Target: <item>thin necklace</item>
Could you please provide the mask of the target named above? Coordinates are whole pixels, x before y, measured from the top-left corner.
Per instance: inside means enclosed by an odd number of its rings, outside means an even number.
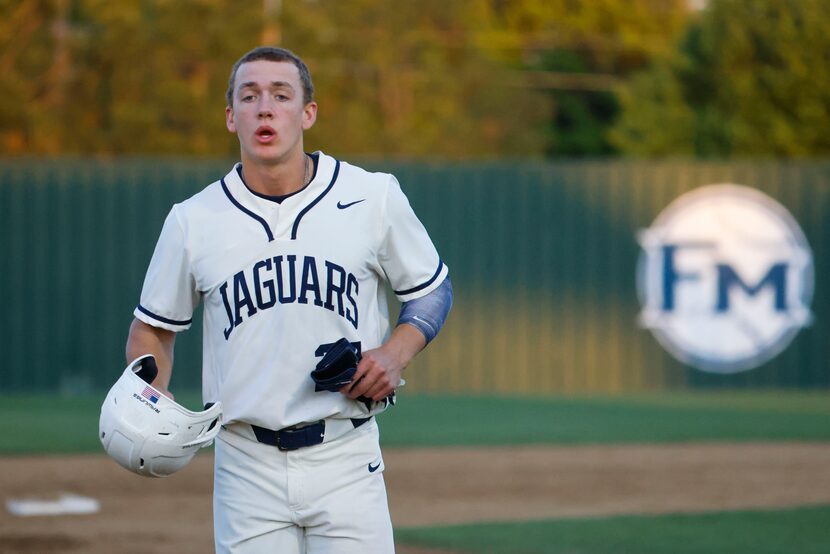
[[[309,170],[310,156],[304,152],[304,168],[303,187],[308,185],[310,181],[309,174]]]
[[[302,188],[306,187],[310,182],[310,170],[309,165],[313,162],[308,154],[304,153],[304,172]],[[240,176],[243,182],[246,183],[244,171],[244,167],[240,167]]]

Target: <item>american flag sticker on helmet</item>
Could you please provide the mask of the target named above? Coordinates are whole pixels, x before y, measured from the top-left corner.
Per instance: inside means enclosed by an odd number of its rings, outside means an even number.
[[[158,402],[159,397],[155,390],[147,385],[141,394],[141,396],[145,398],[154,404]]]

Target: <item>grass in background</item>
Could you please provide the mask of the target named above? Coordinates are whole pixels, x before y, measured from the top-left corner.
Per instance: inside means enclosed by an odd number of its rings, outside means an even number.
[[[662,393],[619,396],[518,397],[441,395],[403,395],[396,406],[379,417],[384,446],[500,445],[511,444],[575,444],[653,442],[779,440],[830,440],[830,392],[735,392]],[[101,394],[80,397],[0,395],[0,454],[88,452],[101,452],[97,435],[100,404],[105,396]],[[179,393],[177,399],[192,410],[200,407],[199,394]]]
[[[0,454],[57,454],[85,452],[104,452],[97,435],[101,404],[107,393],[72,397],[41,395],[0,395]],[[197,393],[177,395],[177,400],[190,409],[199,409],[199,398]]]
[[[741,392],[664,393],[611,396],[526,397],[425,395],[402,398],[396,407],[381,417],[381,431],[384,444],[388,446],[538,444],[576,444],[630,442],[734,441],[767,440],[830,440],[830,392]]]
[[[775,554],[788,553],[811,554],[826,553],[830,547],[830,506],[821,506],[781,510],[720,512],[698,514],[647,516],[626,516],[585,519],[569,519],[515,523],[493,523],[445,527],[395,529],[397,543],[451,549],[455,552],[483,554],[707,554],[718,553],[741,554]]]

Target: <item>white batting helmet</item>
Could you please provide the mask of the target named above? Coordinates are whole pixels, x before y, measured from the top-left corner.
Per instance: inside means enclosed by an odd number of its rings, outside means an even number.
[[[110,390],[102,406],[99,427],[99,435],[105,451],[124,468],[143,476],[160,477],[169,475],[186,466],[201,447],[209,446],[219,430],[222,411],[221,403],[217,403],[201,412],[190,411],[163,394],[150,385],[158,372],[154,357],[148,354],[131,362]]]

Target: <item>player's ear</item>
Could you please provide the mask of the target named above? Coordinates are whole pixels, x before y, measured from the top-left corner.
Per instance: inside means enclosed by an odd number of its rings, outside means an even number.
[[[311,128],[314,124],[316,120],[317,110],[317,106],[316,102],[312,102],[307,103],[304,107],[303,112],[303,121],[302,126],[303,130],[307,130]]]
[[[235,124],[233,108],[231,106],[227,106],[225,111],[226,119],[226,126],[229,132],[236,133],[236,128]]]

